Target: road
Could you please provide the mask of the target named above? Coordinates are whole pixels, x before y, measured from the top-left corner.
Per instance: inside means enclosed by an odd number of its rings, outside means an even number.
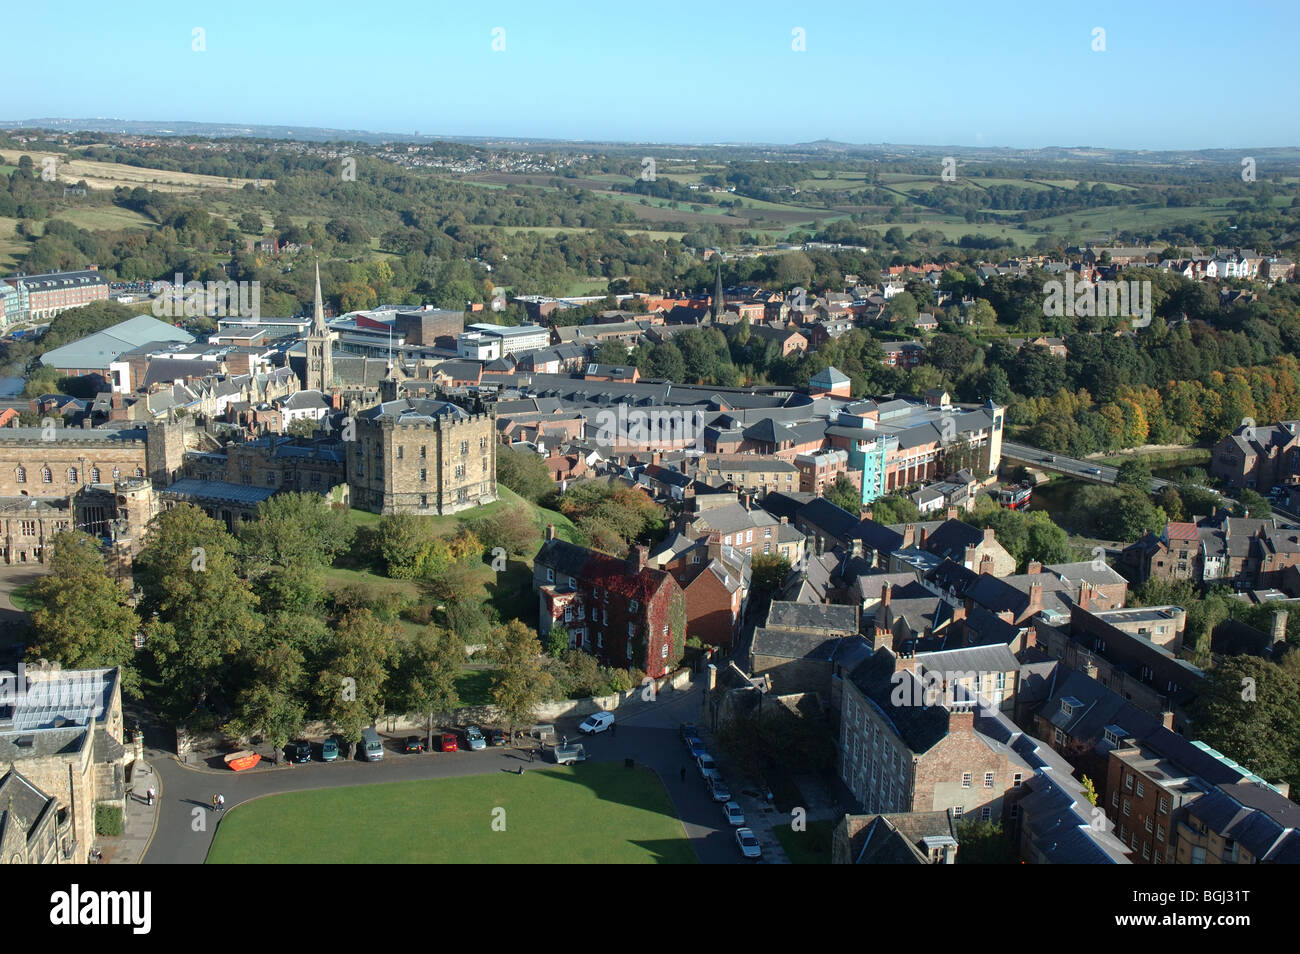
[[[401,733],[386,745],[385,758],[375,764],[360,761],[318,762],[290,767],[261,766],[240,774],[212,766],[186,767],[177,762],[169,750],[151,747],[167,738],[160,726],[145,724],[148,758],[161,780],[157,830],[143,860],[151,864],[198,864],[204,862],[221,817],[210,810],[212,794],[224,794],[227,811],[253,798],[280,793],[339,786],[453,777],[515,770],[521,765],[540,768],[549,763],[528,764],[526,753],[510,748],[491,748],[475,752],[402,754],[395,743],[409,733]],[[702,679],[698,685],[684,690],[661,693],[657,699],[619,712],[616,733],[581,738],[592,761],[617,761],[630,757],[658,772],[698,856],[702,863],[740,863],[732,829],[724,821],[720,806],[713,802],[677,735],[681,721],[699,721],[703,695]],[[577,739],[576,718],[557,722],[557,730]],[[682,767],[688,768],[684,783],[680,777]]]

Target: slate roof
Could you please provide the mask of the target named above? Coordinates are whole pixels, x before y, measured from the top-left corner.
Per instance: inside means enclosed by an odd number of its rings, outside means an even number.
[[[163,493],[206,500],[217,500],[240,504],[256,504],[276,494],[278,488],[250,486],[221,481],[186,478],[177,481],[162,490]]]
[[[1230,838],[1248,849],[1259,863],[1297,863],[1300,859],[1300,839],[1296,830],[1300,827],[1300,806],[1271,788],[1253,783],[1221,784],[1192,803],[1187,811],[1223,837]]]
[[[858,633],[858,610],[856,606],[839,604],[814,604],[778,601],[771,601],[765,625],[773,629],[808,630],[854,634]]]
[[[792,659],[804,659],[830,663],[840,642],[841,637],[828,637],[824,631],[804,631],[789,629],[772,629],[758,627],[754,630],[750,653],[755,656],[761,655]]]
[[[941,557],[946,557],[963,564],[967,547],[979,546],[983,541],[983,531],[958,519],[947,519],[929,535],[923,548]]]
[[[855,864],[929,864],[929,858],[917,847],[925,837],[945,837],[957,839],[949,811],[933,811],[929,812],[886,814],[867,816],[869,820],[850,840],[850,857]]]
[[[870,701],[914,754],[923,754],[947,736],[950,722],[950,711],[942,706],[894,705],[891,698],[897,684],[893,681],[896,656],[889,650],[882,648],[852,670],[848,679]],[[924,687],[914,674],[903,670],[900,691],[904,693],[904,698],[924,699]]]

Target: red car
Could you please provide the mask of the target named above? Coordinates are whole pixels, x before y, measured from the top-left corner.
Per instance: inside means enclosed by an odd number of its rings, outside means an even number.
[[[458,743],[456,733],[446,732],[441,735],[440,740],[440,751],[445,752],[454,752],[458,751]]]

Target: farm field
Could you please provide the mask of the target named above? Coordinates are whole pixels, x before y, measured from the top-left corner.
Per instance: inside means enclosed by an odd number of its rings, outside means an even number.
[[[118,186],[144,186],[160,192],[194,192],[205,189],[238,189],[255,180],[224,177],[149,168],[79,159],[68,159],[64,154],[45,152],[8,150],[4,153],[6,161],[14,161],[25,155],[30,156],[39,171],[46,156],[57,160],[56,175],[59,181],[73,183],[85,180],[87,186],[97,189],[112,189]],[[273,180],[261,180],[264,187],[273,184]]]

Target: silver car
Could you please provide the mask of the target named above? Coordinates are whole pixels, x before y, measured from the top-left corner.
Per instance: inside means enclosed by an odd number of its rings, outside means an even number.
[[[703,779],[707,782],[712,779],[721,777],[716,762],[708,753],[704,753],[697,758],[697,766]]]
[[[735,835],[737,843],[744,857],[748,859],[761,859],[761,847],[752,830],[746,827],[737,828]]]
[[[732,827],[742,827],[746,824],[744,814],[739,805],[734,801],[728,801],[723,806],[724,816]]]

